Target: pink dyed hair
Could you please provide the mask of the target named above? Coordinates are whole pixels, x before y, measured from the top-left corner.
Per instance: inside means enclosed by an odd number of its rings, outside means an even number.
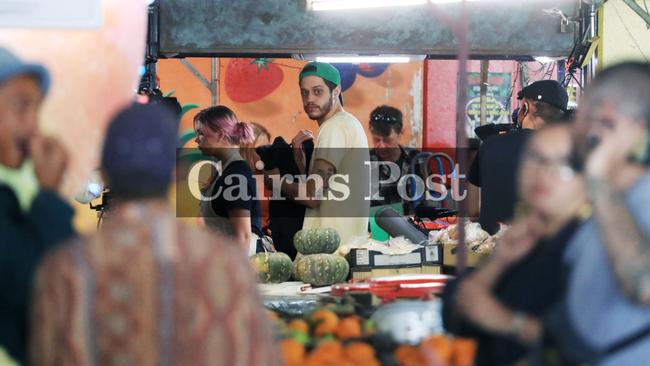
[[[255,138],[253,127],[250,124],[240,121],[231,109],[222,105],[205,108],[194,118],[208,125],[210,129],[216,132],[222,132],[228,139],[231,144],[238,145],[254,142]]]

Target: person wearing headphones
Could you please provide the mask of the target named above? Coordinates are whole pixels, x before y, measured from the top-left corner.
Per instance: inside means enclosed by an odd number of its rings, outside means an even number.
[[[492,235],[499,231],[500,223],[510,221],[514,214],[518,193],[516,187],[518,166],[526,144],[531,135],[532,131],[544,125],[546,121],[562,119],[567,110],[568,96],[564,88],[556,80],[541,80],[528,85],[518,93],[519,109],[517,116],[517,125],[521,128],[508,133],[490,136],[482,144],[477,155],[472,164],[468,179],[472,184],[481,188],[479,223],[483,229]]]

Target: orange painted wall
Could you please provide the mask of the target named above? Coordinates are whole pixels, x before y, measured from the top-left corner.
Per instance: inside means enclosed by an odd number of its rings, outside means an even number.
[[[223,104],[233,109],[242,121],[254,121],[263,125],[270,131],[273,137],[280,135],[289,140],[301,129],[317,130],[317,124],[306,117],[302,107],[298,85],[298,74],[305,62],[288,59],[272,59],[268,66],[276,76],[279,68],[282,75],[282,80],[274,91],[260,99],[249,102],[237,102],[232,99],[240,100],[252,89],[264,87],[264,81],[247,79],[234,80],[241,72],[228,72],[229,63],[234,62],[241,64],[242,60],[232,59],[218,59],[218,103]],[[369,113],[378,105],[387,104],[400,108],[404,114],[405,126],[402,138],[403,145],[422,146],[422,70],[423,64],[418,62],[403,64],[394,64],[389,66],[384,73],[374,79],[357,75],[354,83],[344,94],[344,108],[358,118],[367,129]],[[210,92],[178,59],[159,60],[158,69],[161,91],[167,92],[173,89],[176,96],[182,104],[195,102],[203,107],[210,105]],[[211,76],[211,63],[209,58],[193,58],[188,60],[208,81]],[[197,111],[191,111],[181,121],[181,130],[192,128],[192,119]],[[261,67],[259,75],[268,76],[268,71]],[[192,142],[186,146],[193,146]]]

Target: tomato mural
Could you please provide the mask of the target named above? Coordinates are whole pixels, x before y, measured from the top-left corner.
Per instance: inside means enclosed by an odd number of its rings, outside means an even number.
[[[251,58],[232,59],[226,68],[225,83],[225,90],[229,97],[234,101],[241,103],[249,103],[260,99],[270,94],[277,89],[284,79],[284,75],[282,70],[279,66],[272,64],[270,59],[266,58],[250,59]]]

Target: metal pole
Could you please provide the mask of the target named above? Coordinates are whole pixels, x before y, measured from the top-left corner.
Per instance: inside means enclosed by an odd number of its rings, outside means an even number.
[[[466,1],[462,0],[460,4],[460,18],[458,21],[456,29],[456,36],[458,40],[458,56],[459,68],[457,85],[456,122],[457,135],[456,133],[457,161],[464,166],[467,159],[467,150],[468,144],[466,130],[467,79],[467,75],[469,52],[469,41],[468,37],[469,29],[469,14]],[[460,274],[464,272],[466,268],[467,250],[466,244],[465,225],[467,218],[468,206],[467,201],[464,199],[459,201],[458,210],[458,220],[457,222],[458,228],[457,261],[456,274]],[[459,186],[461,195],[467,188],[467,184],[466,180],[461,180]],[[458,177],[462,172],[457,172]]]
[[[481,72],[480,77],[480,125],[482,126],[486,124],[487,112],[487,100],[488,82],[489,64],[489,60],[481,60],[480,63]]]
[[[218,68],[218,62],[217,58],[212,57],[214,58],[211,58],[211,79],[210,83],[211,101],[211,105],[213,106],[217,105],[217,100],[218,78],[217,74]]]
[[[583,20],[583,28],[587,26],[589,37],[590,39],[594,39],[597,35],[597,30],[598,25],[597,18],[597,9],[596,4],[592,2],[593,3],[588,4],[584,11]],[[582,76],[582,81],[583,87],[586,87],[595,76],[597,71],[597,66],[598,62],[597,58],[597,54],[595,51],[588,65],[583,69]]]

